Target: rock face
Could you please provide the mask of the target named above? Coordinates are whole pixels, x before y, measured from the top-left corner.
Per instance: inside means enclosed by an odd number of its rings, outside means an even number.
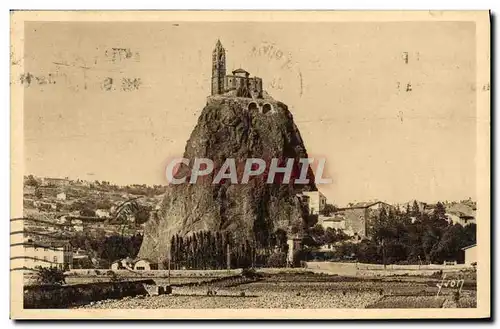
[[[146,224],[143,241],[138,257],[162,261],[169,257],[171,237],[176,234],[183,236],[200,230],[221,231],[230,232],[236,241],[248,239],[257,245],[265,246],[269,241],[269,235],[279,229],[289,232],[301,231],[303,227],[302,210],[297,193],[307,190],[316,190],[313,173],[310,168],[307,175],[311,182],[306,185],[293,184],[293,177],[298,178],[300,173],[300,165],[293,172],[290,184],[267,184],[265,175],[251,177],[248,184],[232,184],[227,180],[217,184],[212,184],[213,179],[227,158],[235,158],[240,173],[247,158],[262,158],[269,164],[271,158],[289,159],[293,158],[298,166],[298,159],[308,157],[300,134],[286,105],[273,99],[266,95],[263,99],[256,100],[228,95],[209,98],[187,143],[183,157],[189,159],[192,167],[194,158],[207,158],[214,161],[214,171],[210,176],[199,177],[196,184],[187,183],[176,185],[169,185],[158,210]],[[174,176],[179,178],[189,175],[189,167],[182,165]],[[241,182],[241,172],[237,180]]]

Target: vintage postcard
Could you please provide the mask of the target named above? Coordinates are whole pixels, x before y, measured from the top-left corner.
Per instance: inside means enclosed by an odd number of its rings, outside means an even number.
[[[97,318],[102,319],[294,319],[490,318],[490,13],[486,11],[339,11],[212,11],[12,11],[11,16],[11,298],[11,317],[15,319]]]

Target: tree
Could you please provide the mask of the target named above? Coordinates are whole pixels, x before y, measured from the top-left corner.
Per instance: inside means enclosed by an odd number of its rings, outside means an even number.
[[[122,280],[122,278],[115,273],[117,272],[112,271],[108,271],[107,274],[108,275],[110,276],[110,281],[113,282],[121,282]],[[121,266],[121,263],[119,263],[119,266]]]
[[[416,200],[415,199],[412,206],[411,215],[411,216],[419,218],[420,216],[420,209],[418,204]]]
[[[35,197],[39,199],[40,199],[44,196],[43,195],[42,191],[38,188],[36,188],[35,191]]]
[[[104,209],[108,210],[113,206],[113,202],[108,198],[103,198],[105,199],[100,199],[96,201],[94,206],[95,206],[96,209]]]
[[[294,267],[300,267],[302,262],[307,260],[307,252],[303,250],[297,250],[293,252],[292,259],[292,264],[290,264]]]
[[[80,215],[86,217],[95,217],[96,215],[95,211],[89,208],[85,208],[81,210],[80,211]]]
[[[351,259],[354,255],[354,258],[358,253],[358,245],[350,242],[346,242],[340,245],[339,245],[335,252],[337,258]]]
[[[376,243],[372,241],[368,240],[362,240],[358,247],[357,254],[357,258],[360,262],[367,263],[379,263],[382,261],[382,257],[379,249]]]
[[[276,245],[277,246],[281,249],[284,249],[287,245],[287,234],[285,230],[281,229],[277,229],[275,233]]]
[[[332,204],[326,203],[324,207],[320,212],[323,216],[331,216],[335,211],[336,213],[337,208],[336,206]]]
[[[463,226],[459,224],[455,224],[447,227],[444,231],[441,238],[431,251],[430,254],[431,260],[436,263],[441,263],[448,260],[455,260],[461,249],[466,246],[476,243],[476,228],[471,225]]]
[[[387,261],[386,259],[387,264],[395,263],[408,260],[407,259],[407,249],[406,245],[401,242],[397,240],[390,240],[384,245]]]
[[[38,271],[37,272],[36,280],[38,284],[49,285],[60,285],[65,283],[66,276],[63,270],[55,267],[46,268],[44,267],[38,266],[34,268]]]
[[[338,241],[338,235],[337,230],[336,230],[329,227],[324,231],[323,242],[326,244],[332,244]]]
[[[40,184],[39,183],[34,177],[33,175],[29,175],[26,180],[24,184],[28,186],[39,187]]]
[[[134,213],[135,223],[140,224],[147,222],[150,216],[151,208],[146,206],[139,206],[139,208],[135,214]]]
[[[283,252],[277,252],[279,253],[274,253],[269,256],[267,264],[268,267],[278,268],[282,267],[286,267],[286,254]]]
[[[316,225],[309,229],[309,234],[316,240],[321,240],[325,233],[323,226],[319,224],[316,224]]]
[[[441,202],[438,202],[433,212],[434,216],[438,219],[442,219],[446,220],[446,210],[444,206]]]

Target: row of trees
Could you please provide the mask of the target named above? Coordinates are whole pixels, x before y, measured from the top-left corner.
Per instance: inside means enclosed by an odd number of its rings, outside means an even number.
[[[227,232],[221,232],[199,231],[187,236],[174,235],[171,240],[171,268],[176,269],[186,268],[199,269],[211,269],[242,268],[257,266],[268,266],[270,255],[277,254],[283,255],[287,250],[287,240],[286,233],[282,230],[277,230],[271,237],[271,244],[274,247],[258,247],[254,241],[247,240],[240,242],[233,238],[231,234]],[[273,257],[274,262],[277,256]]]
[[[399,209],[382,209],[377,217],[369,228],[369,232],[373,238],[371,243],[365,242],[360,256],[368,260],[375,258],[383,262],[384,255],[387,262],[406,262],[417,263],[421,262],[432,263],[441,263],[446,260],[455,260],[459,256],[461,248],[476,243],[476,224],[471,224],[464,227],[459,224],[454,224],[447,219],[445,206],[441,203],[437,203],[432,213],[422,211],[415,201],[412,207],[408,206],[404,212]],[[374,252],[377,247],[377,253]]]
[[[340,245],[330,254],[332,258],[344,258],[355,256],[360,262],[385,264],[402,263],[420,264],[425,263],[441,263],[448,260],[457,260],[460,256],[461,248],[476,243],[476,224],[470,224],[464,227],[459,224],[453,224],[447,219],[445,206],[439,201],[431,213],[422,211],[415,201],[412,207],[408,206],[405,210],[390,208],[382,208],[377,216],[372,219],[368,228],[368,235],[372,238],[363,240],[358,244],[347,242]],[[319,242],[331,241],[336,240],[331,238],[325,239],[326,234],[321,236],[321,230],[316,227],[311,232],[320,237]],[[334,235],[330,233],[328,237]]]

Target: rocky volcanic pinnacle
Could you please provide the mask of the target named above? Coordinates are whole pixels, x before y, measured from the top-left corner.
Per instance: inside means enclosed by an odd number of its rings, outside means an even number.
[[[313,172],[309,169],[308,176],[311,182],[307,185],[290,184],[266,184],[265,177],[252,177],[248,184],[232,184],[228,181],[212,185],[212,179],[227,158],[235,158],[237,163],[244,163],[247,158],[263,158],[268,164],[271,158],[292,159],[307,158],[307,153],[300,134],[286,105],[273,99],[266,95],[264,99],[254,100],[247,98],[227,96],[213,96],[209,98],[187,143],[183,157],[189,159],[192,165],[195,157],[212,159],[215,164],[213,174],[205,179],[199,177],[196,184],[169,185],[158,211],[154,213],[146,224],[143,241],[138,257],[145,258],[161,262],[169,257],[171,237],[176,234],[183,236],[200,230],[221,231],[230,232],[237,241],[247,239],[261,245],[265,245],[271,233],[281,228],[287,232],[302,230],[303,224],[301,207],[296,194],[306,190],[316,190]],[[190,169],[186,166],[182,166],[175,177],[183,177]],[[298,178],[300,171],[296,169],[291,176]],[[265,102],[273,106],[262,107]],[[252,104],[249,109],[250,102],[255,102],[259,105]],[[237,178],[241,181],[241,173]]]

